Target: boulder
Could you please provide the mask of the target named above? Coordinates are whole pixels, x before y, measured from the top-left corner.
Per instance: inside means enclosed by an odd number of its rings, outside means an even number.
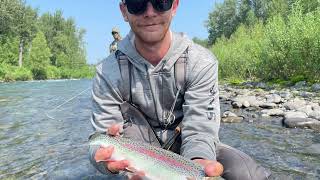
[[[225,117],[227,118],[222,118],[221,121],[225,123],[238,123],[242,122],[244,118],[242,117]]]
[[[284,120],[284,124],[286,127],[293,128],[307,128],[312,129],[318,131],[320,131],[320,121],[310,118],[285,118]]]
[[[264,117],[265,115],[270,116],[284,116],[284,111],[280,109],[265,109],[261,111],[261,112]]]
[[[307,113],[302,112],[298,112],[288,111],[290,112],[286,112],[285,111],[284,116],[286,119],[297,118],[305,118],[309,117],[305,114]]]

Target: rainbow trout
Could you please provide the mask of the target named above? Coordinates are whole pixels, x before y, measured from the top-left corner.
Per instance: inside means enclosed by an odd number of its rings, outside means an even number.
[[[138,171],[144,171],[145,175],[144,179],[159,180],[192,180],[205,179],[205,175],[203,167],[196,163],[170,151],[165,150],[161,148],[153,146],[143,143],[131,140],[127,138],[117,137],[113,137],[105,135],[99,134],[94,134],[90,140],[90,145],[94,145],[106,147],[109,146],[114,146],[114,151],[110,160],[128,160],[133,168]],[[209,178],[213,180],[223,179],[218,177],[216,178]]]

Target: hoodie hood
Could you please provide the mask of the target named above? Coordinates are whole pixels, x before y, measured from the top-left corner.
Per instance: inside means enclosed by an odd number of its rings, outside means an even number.
[[[169,71],[174,65],[177,60],[183,53],[192,43],[192,41],[183,33],[172,33],[172,39],[170,47],[167,53],[166,54],[159,63],[155,67],[139,54],[134,46],[133,40],[135,35],[131,30],[126,37],[121,41],[119,42],[118,46],[118,50],[127,55],[131,63],[143,72],[145,72],[146,67],[151,68],[152,68],[154,72],[160,71],[161,70],[165,70]]]

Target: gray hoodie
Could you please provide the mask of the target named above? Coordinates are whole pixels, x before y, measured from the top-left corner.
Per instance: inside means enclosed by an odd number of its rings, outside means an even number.
[[[219,142],[218,133],[220,125],[220,111],[218,87],[218,61],[210,51],[194,43],[182,33],[172,33],[172,41],[169,50],[162,60],[155,67],[151,64],[140,55],[136,50],[132,42],[134,37],[131,31],[118,45],[118,50],[127,55],[131,63],[132,87],[132,102],[141,109],[154,127],[166,123],[166,116],[170,110],[175,98],[177,91],[174,74],[174,65],[177,60],[188,47],[188,57],[186,71],[186,82],[183,88],[183,93],[179,95],[174,108],[173,113],[178,120],[182,118],[181,129],[181,136],[182,142],[180,154],[190,159],[195,158],[200,158],[216,160],[215,146]],[[110,55],[97,66],[97,72],[93,84],[93,89],[92,94],[93,100],[92,117],[91,122],[96,131],[105,132],[108,127],[115,123],[123,124],[123,119],[120,106],[125,100],[124,96],[120,89],[124,86],[117,60],[114,53]],[[94,148],[91,148],[91,162],[101,171],[93,160]],[[157,133],[161,136],[161,128]],[[164,135],[161,139],[165,140]]]

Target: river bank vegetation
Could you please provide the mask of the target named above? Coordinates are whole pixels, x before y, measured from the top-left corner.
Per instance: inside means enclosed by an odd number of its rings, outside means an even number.
[[[313,83],[320,81],[320,0],[231,0],[225,0],[224,2],[217,4],[210,14],[207,22],[207,26],[209,33],[208,39],[204,40],[194,38],[196,42],[211,49],[217,57],[219,61],[219,74],[221,79],[225,79],[232,82],[240,82],[249,80],[256,81],[265,81],[279,83],[295,83],[299,81],[307,81]]]
[[[65,19],[61,11],[57,11],[53,14],[45,13],[40,16],[38,10],[26,5],[24,1],[20,0],[0,0],[0,81],[33,80],[46,79],[83,78],[92,77],[94,72],[94,68],[86,64],[86,53],[83,40],[85,30],[77,27],[75,21],[71,18]]]

